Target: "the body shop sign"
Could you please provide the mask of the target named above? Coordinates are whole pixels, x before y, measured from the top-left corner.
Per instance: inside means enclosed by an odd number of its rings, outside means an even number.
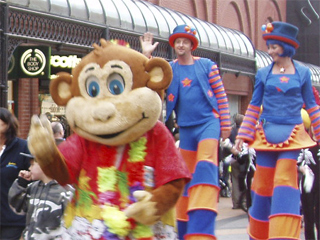
[[[14,57],[15,61],[11,62],[16,66],[11,66],[9,69],[9,76],[10,74],[10,69],[12,69],[12,74],[17,75],[14,77],[21,78],[30,78],[49,79],[51,73],[50,68],[51,48],[47,46],[18,46],[14,53]]]

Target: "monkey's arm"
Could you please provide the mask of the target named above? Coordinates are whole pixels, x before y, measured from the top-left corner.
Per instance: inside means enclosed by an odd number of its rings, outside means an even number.
[[[65,160],[63,156],[58,149],[55,143],[50,123],[46,116],[42,114],[39,119],[38,116],[34,115],[31,120],[31,123],[28,140],[28,147],[30,152],[35,158],[35,159],[39,164],[44,173],[48,176],[56,180],[63,185],[68,183],[69,177],[68,169],[66,165]]]
[[[185,179],[178,179],[161,186],[150,193],[146,191],[136,191],[134,194],[137,200],[137,202],[129,206],[125,211],[127,217],[135,219],[136,221],[146,225],[152,225],[157,221],[169,210],[174,207],[178,199],[181,195],[185,184]]]

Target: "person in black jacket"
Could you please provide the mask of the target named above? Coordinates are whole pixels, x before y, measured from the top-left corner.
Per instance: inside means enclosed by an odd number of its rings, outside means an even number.
[[[243,187],[241,190],[241,184],[239,178],[240,174],[247,170],[245,170],[245,168],[244,164],[240,164],[239,161],[233,161],[231,164],[231,171],[232,191],[232,197],[233,209],[237,209],[241,208],[241,196],[244,190]],[[229,138],[230,138],[231,143],[235,144],[235,140],[239,129],[244,117],[244,115],[240,114],[235,114],[233,117],[234,121],[234,125],[232,128],[231,133]]]
[[[29,167],[29,160],[27,157],[20,155],[20,152],[29,153],[26,140],[18,138],[18,122],[14,115],[11,112],[4,108],[0,108],[0,156],[1,167],[0,169],[1,193],[0,224],[0,240],[13,240],[20,239],[21,233],[25,227],[26,217],[17,215],[10,209],[8,202],[8,193],[9,189],[21,170],[27,170]]]

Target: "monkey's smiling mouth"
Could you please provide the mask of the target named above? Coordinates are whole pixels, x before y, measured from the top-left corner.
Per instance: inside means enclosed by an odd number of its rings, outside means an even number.
[[[143,111],[142,116],[136,123],[124,130],[111,134],[108,134],[94,135],[100,138],[107,139],[115,138],[116,137],[121,134],[125,132],[129,129],[132,129],[134,127],[140,122],[145,119],[147,119],[150,117],[146,117],[144,112]],[[77,128],[79,128],[76,124],[75,126]],[[80,128],[83,131],[84,131],[84,130]]]
[[[117,136],[126,131],[127,130],[125,130],[112,134],[97,135],[96,136],[100,138],[107,139],[113,138]]]

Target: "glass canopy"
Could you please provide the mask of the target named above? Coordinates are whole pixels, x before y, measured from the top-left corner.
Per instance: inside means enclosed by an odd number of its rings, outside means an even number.
[[[185,14],[152,4],[148,2],[140,0],[5,0],[8,4],[27,8],[38,11],[68,18],[75,19],[109,27],[123,29],[129,31],[142,33],[149,31],[158,37],[167,39],[176,25],[183,24],[187,24],[191,25],[197,29],[200,48],[208,48],[215,49],[219,51],[254,59],[255,50],[252,43],[249,38],[239,31],[223,27],[189,16]]]

